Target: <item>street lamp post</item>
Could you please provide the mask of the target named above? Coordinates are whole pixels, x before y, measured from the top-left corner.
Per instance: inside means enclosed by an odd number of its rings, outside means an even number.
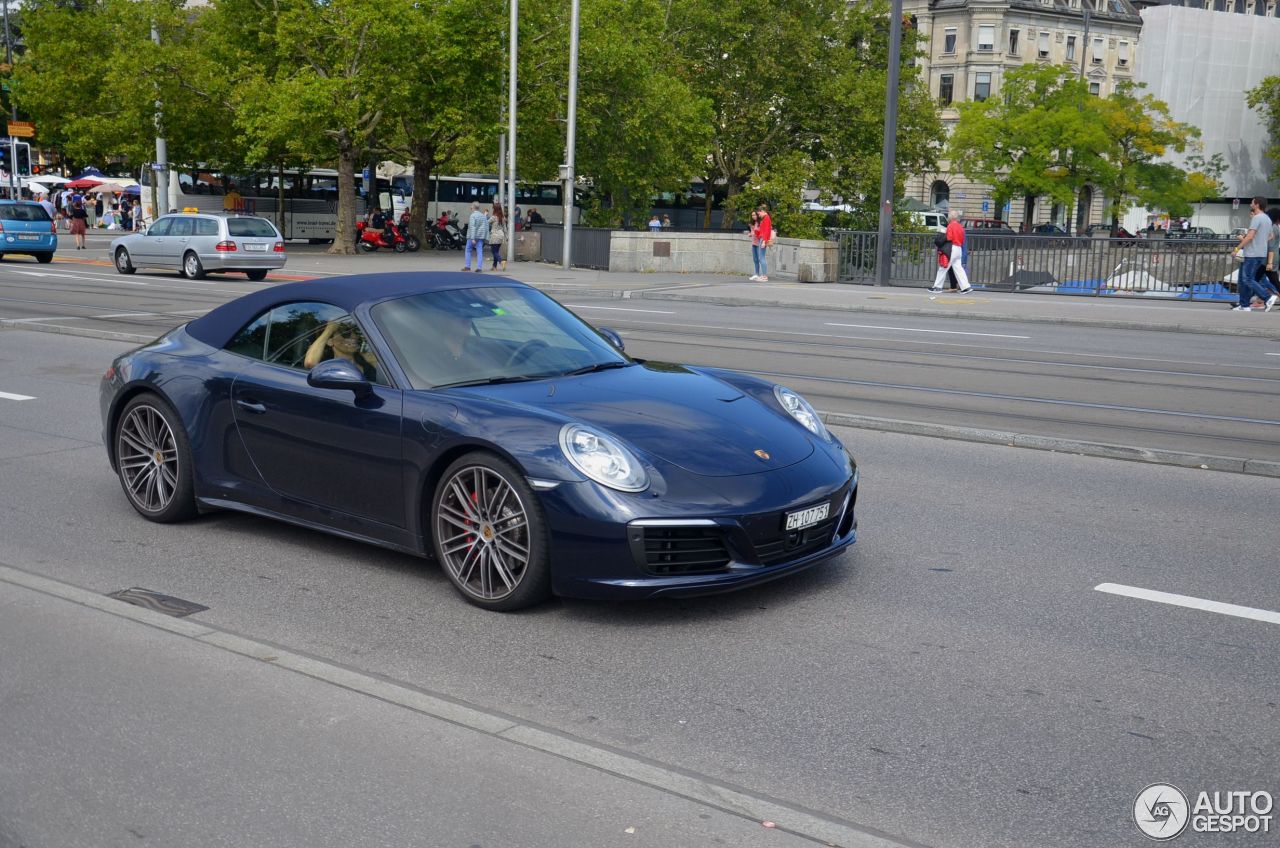
[[[576,141],[576,99],[578,83],[578,65],[580,0],[572,0],[571,9],[571,29],[568,94],[566,152],[565,164],[561,170],[564,233],[562,251],[562,268],[571,269],[574,189],[576,184],[575,163]]]
[[[512,251],[515,243],[514,236],[517,176],[516,171],[517,67],[518,0],[510,0],[509,43],[509,75],[507,149],[508,164],[507,175],[509,182],[506,198],[507,206],[507,231],[509,235],[507,241],[507,249],[510,260],[515,260]]]
[[[892,224],[899,80],[900,70],[900,46],[902,27],[902,0],[893,0],[891,14],[887,88],[884,133],[882,151],[882,171],[877,251],[877,286],[889,286],[892,257],[891,230]]]
[[[17,200],[17,170],[18,166],[16,137],[9,135],[9,152],[9,197]],[[4,0],[3,12],[6,63],[11,69],[12,65],[12,49],[8,10],[9,6],[8,0]],[[10,89],[9,96],[11,111],[11,119],[16,122],[17,118],[16,104],[13,99],[13,93]]]

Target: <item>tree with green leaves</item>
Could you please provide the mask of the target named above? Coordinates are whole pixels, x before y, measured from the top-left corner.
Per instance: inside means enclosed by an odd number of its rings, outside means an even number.
[[[1111,144],[1097,113],[1098,98],[1089,95],[1086,87],[1068,65],[1022,65],[1004,75],[1001,96],[959,104],[960,118],[952,134],[947,153],[953,168],[971,179],[992,186],[992,200],[998,208],[1019,195],[1047,197],[1071,210],[1077,193],[1085,184],[1098,182]]]
[[[1274,75],[1265,78],[1255,87],[1246,93],[1246,102],[1253,109],[1261,113],[1265,120],[1269,144],[1264,153],[1271,163],[1270,177],[1274,180],[1280,180],[1280,76]]]
[[[1105,193],[1113,226],[1117,225],[1119,217],[1135,202],[1148,207],[1163,208],[1177,215],[1190,214],[1190,198],[1206,186],[1201,185],[1188,189],[1188,173],[1169,161],[1173,153],[1182,154],[1196,147],[1200,133],[1199,128],[1172,120],[1168,105],[1142,90],[1142,86],[1123,82],[1108,98],[1094,98],[1097,115],[1108,139],[1104,164],[1099,169],[1094,181]]]
[[[816,144],[812,149],[815,165],[813,182],[853,208],[844,223],[855,228],[875,229],[878,224],[890,23],[884,2],[844,4],[836,13],[837,42],[821,82],[820,98],[825,107],[818,113]],[[904,26],[902,34],[895,163],[895,198],[903,195],[903,175],[935,169],[943,131],[937,107],[914,59],[921,43],[918,31]]]

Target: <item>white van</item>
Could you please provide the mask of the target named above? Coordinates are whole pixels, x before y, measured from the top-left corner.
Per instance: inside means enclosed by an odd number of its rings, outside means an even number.
[[[931,231],[938,232],[945,232],[948,221],[946,213],[940,212],[911,212],[910,216],[913,222]]]

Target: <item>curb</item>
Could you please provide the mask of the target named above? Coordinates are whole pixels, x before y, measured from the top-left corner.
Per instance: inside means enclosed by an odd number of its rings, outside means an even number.
[[[748,820],[776,822],[779,829],[823,844],[855,848],[924,848],[917,843],[904,842],[877,831],[765,797],[755,796],[701,776],[553,731],[497,713],[473,707],[414,687],[225,631],[193,620],[173,617],[0,563],[1,581],[203,643],[237,655],[268,664],[484,734],[592,768]]]
[[[1104,458],[1270,477],[1280,477],[1280,461],[1274,461],[1189,453],[990,430],[835,413],[820,412],[823,421],[829,425],[907,434],[1074,454]]]
[[[27,321],[20,319],[0,319],[0,329],[21,330],[28,330],[38,332],[83,337],[106,340],[143,344],[153,341],[165,331],[152,335],[144,335],[76,327],[71,327]]]
[[[1183,324],[1169,325],[1156,325],[1133,321],[1042,316],[1022,316],[996,313],[980,314],[951,309],[929,309],[906,307],[865,306],[856,304],[815,304],[799,303],[783,300],[769,300],[723,296],[680,294],[639,289],[625,292],[622,297],[633,299],[683,301],[744,307],[785,308],[824,311],[976,320],[1092,327],[1111,329],[1261,338],[1280,341],[1280,324],[1273,328],[1255,327],[1233,327],[1213,328]]]

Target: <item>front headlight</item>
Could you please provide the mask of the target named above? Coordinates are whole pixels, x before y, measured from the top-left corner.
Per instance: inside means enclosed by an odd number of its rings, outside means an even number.
[[[775,396],[780,405],[798,422],[815,435],[829,440],[830,436],[818,414],[808,402],[792,390],[781,386],[774,386],[774,392]]]
[[[559,442],[564,455],[575,468],[591,480],[614,489],[627,492],[640,492],[649,486],[647,474],[635,456],[617,440],[582,425],[568,424],[563,427],[559,435]]]

